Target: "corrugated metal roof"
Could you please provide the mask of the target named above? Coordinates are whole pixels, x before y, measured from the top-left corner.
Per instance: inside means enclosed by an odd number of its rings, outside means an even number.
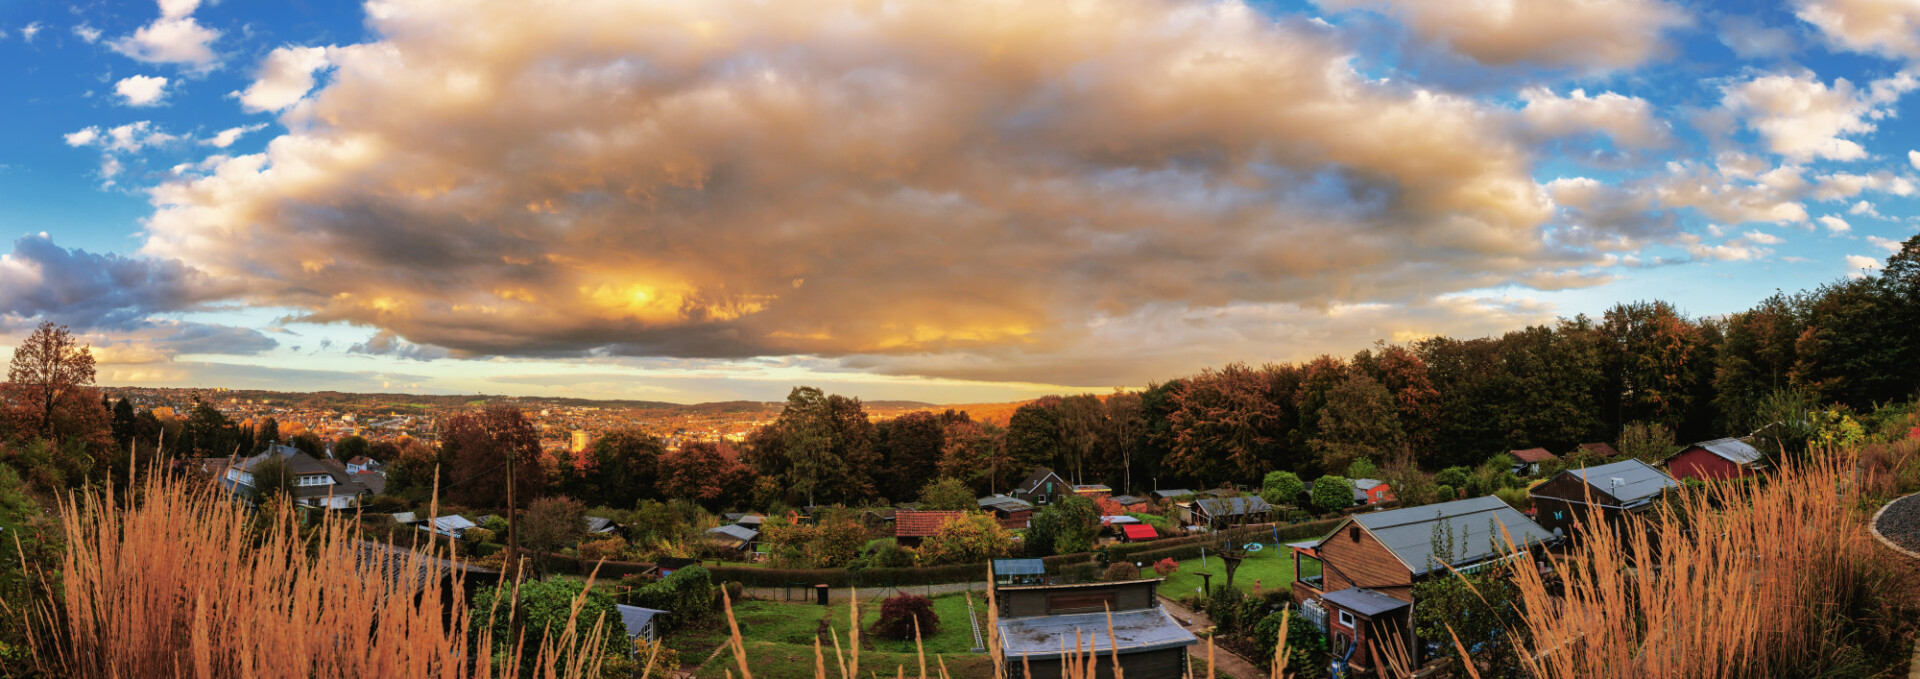
[[[1351,612],[1370,617],[1411,605],[1407,602],[1403,601],[1370,589],[1360,588],[1350,588],[1324,593],[1323,599]]]
[[[1418,575],[1443,566],[1435,560],[1432,548],[1436,525],[1451,524],[1455,553],[1449,557],[1451,564],[1457,566],[1482,560],[1504,552],[1506,539],[1501,532],[1502,525],[1516,545],[1526,546],[1553,540],[1552,534],[1496,497],[1488,496],[1456,501],[1352,516],[1352,520],[1367,529]],[[1343,531],[1338,531],[1322,540],[1347,539]]]
[[[1745,442],[1732,438],[1724,438],[1711,441],[1696,443],[1692,445],[1705,449],[1718,456],[1740,465],[1747,465],[1759,462],[1762,456],[1760,452]]]
[[[1112,634],[1109,636],[1108,615],[1104,613],[1041,616],[1000,619],[999,625],[1004,654],[1009,659],[1057,657],[1076,642],[1076,633],[1083,644],[1091,642],[1091,649],[1101,654],[1114,650],[1123,654],[1189,646],[1197,643],[1197,638],[1182,627],[1162,607],[1112,612]]]
[[[1261,498],[1257,496],[1241,496],[1226,498],[1207,498],[1196,500],[1195,504],[1201,508],[1209,517],[1235,516],[1267,512],[1271,511],[1271,507]]]
[[[1040,559],[994,559],[992,563],[995,576],[1018,575],[1044,575],[1045,569],[1044,561]]]
[[[616,604],[616,608],[626,628],[626,634],[630,637],[640,636],[643,629],[654,617],[668,613],[667,611],[620,604]]]
[[[1655,497],[1668,488],[1675,488],[1680,485],[1669,475],[1637,459],[1628,460],[1563,472],[1577,476],[1596,489],[1606,492],[1624,504],[1629,504]]]
[[[706,532],[724,535],[745,542],[750,542],[758,536],[759,532],[749,528],[735,524],[731,525],[721,526],[710,529]]]

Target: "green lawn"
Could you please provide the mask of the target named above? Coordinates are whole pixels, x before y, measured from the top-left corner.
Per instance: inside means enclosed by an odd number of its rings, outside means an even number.
[[[810,645],[804,646],[754,641],[745,644],[749,666],[755,679],[812,679],[816,676],[814,648]],[[990,658],[984,654],[936,654],[929,651],[924,658],[928,671],[926,676],[938,676],[942,662],[952,677],[985,677],[993,675]],[[871,652],[863,650],[859,657],[861,673],[883,676],[894,676],[904,669],[905,676],[919,676],[920,657],[912,653]],[[696,679],[723,679],[730,670],[736,679],[741,676],[733,655],[728,651],[701,667],[695,675]],[[839,676],[836,657],[832,648],[823,648],[822,652],[829,676]]]
[[[748,648],[750,662],[756,676],[783,677],[812,677],[813,644],[822,616],[830,616],[829,624],[845,645],[847,638],[847,608],[843,602],[825,608],[814,604],[753,600],[736,604],[734,611]],[[950,670],[986,668],[984,657],[967,652],[974,644],[965,595],[957,594],[933,598],[934,608],[940,622],[934,633],[922,640],[931,668],[936,656],[945,656]],[[880,599],[861,601],[862,667],[892,670],[903,663],[915,674],[919,665],[913,641],[874,638],[866,632],[879,618]],[[699,662],[728,638],[723,614],[719,616],[718,624],[706,623],[695,629],[677,631],[668,637],[667,645],[681,652],[684,662]],[[735,669],[731,652],[726,652],[700,669],[698,677],[724,676],[723,669]],[[830,666],[834,663],[830,644],[824,647]],[[975,608],[984,614],[984,600],[976,597]]]
[[[1257,579],[1265,592],[1289,585],[1293,579],[1293,565],[1290,549],[1276,550],[1269,546],[1245,559],[1235,573],[1235,587],[1250,593]],[[1176,599],[1189,595],[1194,595],[1201,586],[1202,580],[1197,573],[1203,570],[1213,573],[1212,582],[1215,587],[1224,586],[1226,579],[1225,563],[1212,555],[1206,557],[1204,569],[1200,559],[1180,561],[1180,569],[1159,586],[1158,593]],[[1308,572],[1307,576],[1318,575],[1316,563]]]

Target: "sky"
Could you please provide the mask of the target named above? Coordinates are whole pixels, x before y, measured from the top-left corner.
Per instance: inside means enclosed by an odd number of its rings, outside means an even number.
[[[57,2],[4,0],[0,15],[0,82],[8,121],[0,163],[0,348],[47,320],[70,327],[94,347],[101,385],[542,395],[674,401],[777,400],[802,383],[867,398],[962,403],[1139,387],[1232,362],[1296,361],[1437,335],[1477,337],[1658,298],[1697,318],[1740,311],[1768,296],[1867,274],[1920,229],[1920,127],[1907,122],[1920,88],[1920,2],[1908,0],[1683,3],[1660,0],[1319,0],[1310,2],[741,0]]]

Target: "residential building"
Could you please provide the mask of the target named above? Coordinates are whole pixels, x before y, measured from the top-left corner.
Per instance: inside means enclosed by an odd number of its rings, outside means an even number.
[[[1716,480],[1756,475],[1765,467],[1761,453],[1747,442],[1732,437],[1696,443],[1690,445],[1666,459],[1664,463],[1670,475],[1677,479],[1689,479]]]
[[[1188,673],[1188,649],[1199,641],[1160,606],[1154,591],[1161,578],[1126,581],[1063,585],[995,584],[999,633],[1007,676],[1013,679],[1057,679],[1066,675],[1064,664],[1072,658],[1066,649],[1075,648],[1098,655],[1095,676],[1112,678],[1114,658],[1127,679],[1180,679]]]
[[[1410,617],[1415,583],[1453,569],[1469,572],[1527,554],[1531,548],[1553,542],[1554,535],[1496,497],[1490,496],[1457,501],[1349,516],[1322,539],[1291,543],[1296,576],[1291,590],[1305,617],[1328,631],[1334,657],[1359,675],[1372,674],[1377,660],[1368,653],[1369,644],[1395,644],[1394,637],[1417,654],[1423,653],[1420,639],[1415,639]],[[1523,550],[1510,554],[1504,547],[1508,538]]]
[[[373,490],[354,478],[342,464],[336,460],[316,458],[290,446],[272,444],[266,451],[251,457],[228,462],[220,479],[223,488],[237,495],[254,496],[257,492],[254,473],[262,462],[275,457],[284,461],[291,484],[287,495],[298,505],[341,509],[353,507],[361,496],[373,494]]]
[[[1050,468],[1041,467],[1036,469],[1007,494],[1035,505],[1046,505],[1068,491],[1072,486]]]
[[[1529,491],[1538,524],[1558,535],[1571,535],[1575,522],[1585,522],[1592,511],[1599,510],[1610,525],[1619,526],[1625,516],[1651,510],[1665,491],[1679,487],[1679,483],[1666,473],[1637,459],[1629,459],[1618,462],[1563,471]]]
[[[460,515],[449,515],[430,519],[418,524],[419,530],[430,530],[437,534],[457,539],[462,537],[467,529],[479,527],[476,523]]]

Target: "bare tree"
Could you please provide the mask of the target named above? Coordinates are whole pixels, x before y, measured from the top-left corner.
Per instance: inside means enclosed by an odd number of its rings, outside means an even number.
[[[44,438],[55,439],[55,412],[62,399],[77,390],[91,386],[95,379],[95,360],[90,351],[90,346],[78,344],[68,328],[48,321],[43,323],[15,349],[8,374],[8,389],[15,400],[27,406],[31,417],[38,418],[32,424]]]

